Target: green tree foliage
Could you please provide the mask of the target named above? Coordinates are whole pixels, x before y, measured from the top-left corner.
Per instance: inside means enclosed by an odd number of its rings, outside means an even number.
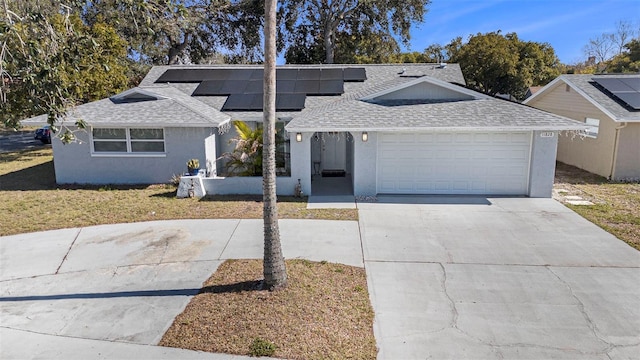
[[[499,31],[469,36],[468,42],[459,46],[456,39],[448,45],[452,55],[450,61],[459,63],[468,85],[479,91],[492,95],[501,94],[509,94],[518,99],[523,99],[528,87],[546,84],[559,75],[559,61],[552,47],[548,44],[520,40],[514,32],[503,36]]]
[[[312,0],[284,0],[279,9],[281,40],[279,47],[285,49],[285,57],[288,63],[377,62],[399,51],[396,37],[405,44],[410,40],[411,24],[422,23],[430,0],[374,0],[370,1],[344,0],[318,1]]]
[[[53,124],[64,117],[69,108],[83,102],[99,99],[125,89],[128,85],[126,51],[126,43],[107,25],[98,23],[91,27],[85,26],[71,7],[56,7],[50,2],[25,2],[4,0],[0,25],[0,43],[2,47],[2,53],[0,57],[0,71],[2,90],[2,121],[5,126],[17,127],[19,119],[47,113],[49,123]],[[73,134],[67,130],[58,134],[65,141],[73,141]],[[78,126],[82,127],[83,123],[79,121]]]
[[[211,59],[211,55],[223,48],[230,55],[227,60],[244,61],[256,61],[260,56],[260,29],[263,24],[262,18],[263,2],[258,0],[177,0],[173,1],[161,0],[93,0],[91,6],[86,7],[85,18],[88,23],[105,22],[115,27],[120,35],[129,41],[130,47],[130,55],[137,57],[139,61],[154,64],[201,63]]]
[[[624,47],[626,50],[612,58],[607,64],[607,69],[609,72],[620,73],[635,73],[640,72],[640,38],[636,38],[627,43]]]

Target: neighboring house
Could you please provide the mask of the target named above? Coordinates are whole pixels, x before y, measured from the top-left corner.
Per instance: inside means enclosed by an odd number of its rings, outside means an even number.
[[[588,126],[586,133],[579,136],[569,131],[559,138],[558,153],[558,160],[613,180],[640,180],[640,74],[613,74],[603,75],[581,74],[579,75],[562,75],[523,102],[527,105],[583,122]]]
[[[530,97],[538,91],[544,87],[542,86],[532,86],[528,88],[526,93],[525,94],[525,99]]]
[[[330,181],[341,181],[355,196],[372,196],[378,194],[470,194],[550,197],[553,183],[558,130],[584,130],[584,125],[569,119],[515,103],[489,97],[465,88],[462,74],[457,64],[400,64],[396,65],[293,65],[277,67],[277,112],[280,143],[277,188],[279,194],[293,194],[298,182],[305,194],[321,194],[319,184]],[[262,66],[209,65],[205,66],[154,66],[139,86],[111,98],[79,106],[70,114],[69,119],[82,118],[91,126],[91,131],[77,133],[81,143],[62,145],[59,140],[52,142],[57,183],[156,183],[168,181],[172,174],[185,172],[187,159],[198,158],[206,167],[207,176],[196,178],[209,194],[261,194],[263,180],[259,177],[227,177],[222,155],[233,150],[234,131],[229,120],[242,120],[253,126],[260,126],[262,119]]]

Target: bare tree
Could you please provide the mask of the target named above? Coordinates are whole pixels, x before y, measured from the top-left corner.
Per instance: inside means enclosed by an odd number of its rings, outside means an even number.
[[[620,54],[624,52],[626,44],[637,35],[633,25],[630,21],[621,20],[616,23],[616,31],[613,35],[613,41],[617,50],[616,54]]]
[[[264,52],[265,56],[263,90],[264,94],[263,117],[263,204],[264,236],[264,253],[263,264],[264,286],[270,290],[275,290],[286,287],[287,283],[286,267],[281,247],[278,219],[276,189],[276,165],[275,152],[276,148],[275,133],[276,111],[276,31],[277,27],[276,18],[276,0],[265,0]]]

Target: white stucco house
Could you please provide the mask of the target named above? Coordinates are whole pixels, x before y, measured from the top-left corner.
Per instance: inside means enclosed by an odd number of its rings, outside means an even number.
[[[534,108],[487,96],[464,87],[465,82],[458,64],[395,64],[390,65],[285,65],[277,69],[277,106],[278,126],[284,142],[277,186],[279,195],[291,195],[299,181],[305,194],[316,195],[323,180],[342,181],[354,196],[372,196],[378,194],[470,194],[550,197],[554,178],[558,132],[565,130],[585,130],[584,124]],[[187,159],[197,158],[207,169],[198,179],[207,194],[261,194],[263,181],[258,177],[227,177],[221,155],[234,147],[229,142],[235,135],[230,120],[242,120],[254,126],[262,121],[262,66],[209,66],[157,66],[152,68],[139,86],[110,98],[79,106],[70,113],[69,119],[82,118],[91,126],[90,131],[78,133],[79,143],[64,145],[57,140],[52,143],[57,183],[164,183],[174,174],[185,173]],[[44,118],[31,118],[28,123],[43,122]]]

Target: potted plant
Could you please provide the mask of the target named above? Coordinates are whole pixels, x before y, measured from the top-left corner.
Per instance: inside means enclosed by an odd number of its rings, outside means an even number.
[[[188,171],[190,175],[194,176],[198,174],[200,168],[200,164],[198,159],[190,159],[187,163]]]

